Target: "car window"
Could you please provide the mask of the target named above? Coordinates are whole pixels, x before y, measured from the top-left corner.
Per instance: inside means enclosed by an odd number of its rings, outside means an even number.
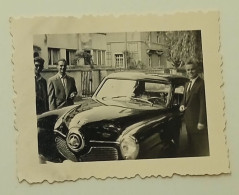
[[[146,82],[145,85],[145,91],[148,92],[164,92],[168,93],[169,89],[170,89],[170,85],[161,83],[154,83]]]
[[[184,86],[180,86],[175,88],[175,93],[178,94],[183,94],[184,90]]]
[[[127,101],[130,103],[136,104],[140,104],[154,106],[160,105],[161,106],[167,106],[170,100],[171,96],[171,86],[172,85],[159,82],[155,82],[140,80],[135,81],[135,80],[113,79],[107,79],[101,88],[97,95],[97,98],[99,98],[103,100],[107,100],[110,99],[116,101]]]
[[[184,86],[179,86],[175,88],[174,93],[173,101],[173,105],[177,106],[181,104],[183,96],[184,90]]]
[[[102,98],[107,97],[107,98],[118,97],[131,97],[133,94],[134,88],[135,90],[136,81],[132,80],[128,80],[112,79],[107,79],[100,90],[97,95],[98,98]]]
[[[147,99],[153,103],[154,104],[159,104],[167,106],[168,103],[170,98],[171,85],[169,84],[153,82],[145,82],[145,94],[147,95]]]

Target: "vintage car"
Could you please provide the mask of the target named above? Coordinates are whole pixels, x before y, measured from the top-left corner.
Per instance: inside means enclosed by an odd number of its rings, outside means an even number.
[[[188,79],[181,76],[160,74],[153,74],[129,72],[121,72],[111,74],[102,80],[91,99],[86,100],[79,104],[48,112],[38,116],[38,147],[39,155],[52,162],[62,162],[65,160],[69,160],[77,162],[86,161],[103,161],[133,159],[149,159],[158,158],[175,157],[178,145],[181,125],[182,113],[179,112],[179,106],[183,96],[184,86]]]

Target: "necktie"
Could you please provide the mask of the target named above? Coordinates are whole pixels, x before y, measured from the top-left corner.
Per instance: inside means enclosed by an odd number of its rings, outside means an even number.
[[[190,81],[188,86],[187,91],[189,93],[191,91],[192,81]]]
[[[189,95],[191,88],[192,82],[190,81],[187,88],[186,95],[186,100],[188,100]]]
[[[65,81],[65,77],[62,77],[61,79],[64,89],[66,86]]]

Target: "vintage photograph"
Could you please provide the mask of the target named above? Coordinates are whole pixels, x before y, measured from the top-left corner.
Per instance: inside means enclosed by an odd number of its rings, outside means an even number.
[[[171,177],[176,174],[181,175],[216,175],[230,172],[226,140],[224,132],[225,126],[223,93],[221,87],[223,83],[221,72],[222,59],[219,50],[220,45],[219,26],[219,16],[216,11],[206,13],[181,13],[170,15],[115,16],[54,17],[17,18],[11,20],[11,31],[13,38],[14,90],[16,94],[14,101],[16,112],[15,126],[17,131],[16,151],[17,157],[17,174],[19,181],[25,180],[30,183],[41,182],[74,181],[78,179],[88,179],[92,177],[99,179],[113,178],[152,177]]]
[[[201,30],[189,30],[187,31],[162,31],[140,32],[102,33],[50,34],[34,35],[33,44],[33,52],[35,71],[36,108],[38,135],[38,151],[40,163],[54,162],[58,163],[68,160],[76,162],[144,159],[210,156],[209,147],[204,80],[203,75],[203,59]]]

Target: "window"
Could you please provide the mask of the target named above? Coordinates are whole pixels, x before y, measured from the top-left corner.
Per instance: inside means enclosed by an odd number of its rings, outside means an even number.
[[[57,65],[57,63],[60,58],[60,49],[58,48],[48,48],[48,64],[51,65]]]
[[[97,50],[93,50],[93,60],[94,64],[98,65],[97,64]]]
[[[105,53],[107,52],[103,51],[102,52],[102,65],[105,65]]]
[[[98,61],[97,65],[101,65],[101,52],[102,51],[98,50]]]
[[[160,37],[161,36],[157,35],[157,43],[160,43]]]
[[[66,49],[66,61],[67,61],[69,65],[75,65],[76,64],[75,60],[75,56],[76,50],[74,50]]]
[[[151,57],[150,55],[148,61],[149,67],[152,67],[152,64]]]
[[[94,64],[99,65],[105,65],[105,56],[106,58],[105,52],[107,51],[103,50],[93,50],[93,60]]]
[[[115,54],[115,67],[118,68],[124,68],[124,59],[123,54]]]

